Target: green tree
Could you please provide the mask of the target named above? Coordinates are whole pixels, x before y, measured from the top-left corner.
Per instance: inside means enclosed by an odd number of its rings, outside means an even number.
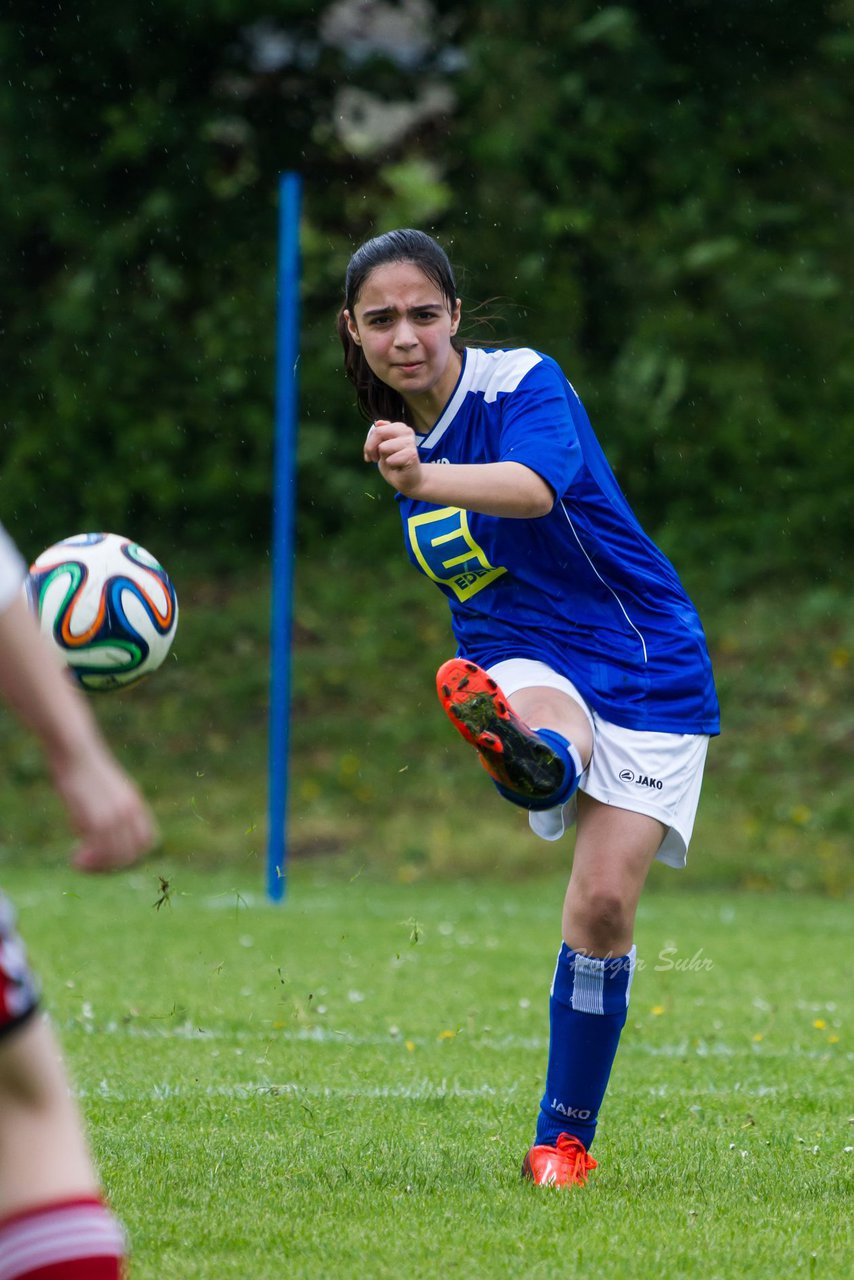
[[[360,429],[332,330],[347,258],[362,238],[397,225],[419,225],[439,235],[459,265],[467,309],[484,299],[499,321],[476,336],[532,344],[555,354],[577,384],[624,486],[646,524],[683,566],[723,583],[835,573],[848,542],[842,502],[849,485],[852,363],[847,342],[852,249],[845,222],[851,195],[852,4],[733,0],[530,6],[515,0],[382,2],[282,0],[264,9],[233,0],[193,8],[173,0],[70,7],[9,1],[0,20],[2,165],[0,286],[4,301],[3,514],[30,550],[85,526],[131,532],[166,558],[164,543],[202,550],[211,564],[234,562],[267,546],[272,447],[277,174],[295,168],[305,176],[300,528],[303,537],[385,538],[389,515],[360,459]]]

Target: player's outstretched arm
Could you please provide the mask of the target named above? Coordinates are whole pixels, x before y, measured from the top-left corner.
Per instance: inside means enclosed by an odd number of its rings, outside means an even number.
[[[139,791],[111,753],[82,694],[72,686],[43,637],[22,596],[17,598],[0,615],[0,695],[42,742],[55,786],[80,841],[73,855],[74,866],[87,871],[104,871],[132,864],[152,847],[156,838],[155,822]]]
[[[419,458],[415,434],[407,424],[378,421],[369,430],[363,449],[364,461],[376,463],[384,479],[402,494],[433,504],[453,506],[487,515],[525,519],[538,518],[551,512],[555,499],[554,492],[543,478],[526,465],[510,461],[475,464],[422,463]]]

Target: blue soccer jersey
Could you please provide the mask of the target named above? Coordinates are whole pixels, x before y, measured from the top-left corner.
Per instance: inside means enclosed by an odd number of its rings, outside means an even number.
[[[710,661],[700,620],[672,565],[643,531],[619,487],[594,434],[580,399],[554,360],[530,349],[492,350],[466,349],[458,385],[434,428],[418,440],[422,462],[473,464],[514,460],[545,478],[557,497],[551,513],[535,519],[515,519],[432,505],[397,494],[409,559],[448,596],[459,654],[485,667],[515,656],[541,660],[573,682],[598,714],[629,729],[679,733],[719,733],[719,713]]]

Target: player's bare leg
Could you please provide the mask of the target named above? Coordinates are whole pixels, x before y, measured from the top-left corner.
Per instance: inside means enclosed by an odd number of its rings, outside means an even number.
[[[626,954],[632,945],[634,924],[639,899],[650,869],[667,829],[661,822],[649,816],[603,804],[581,792],[578,796],[577,833],[572,869],[564,903],[562,926],[564,942],[575,950],[591,956],[605,957]]]
[[[57,1280],[122,1280],[127,1244],[121,1226],[102,1200],[78,1110],[71,1096],[54,1037],[42,1016],[38,1013],[18,1027],[7,1032],[0,1045],[0,1270],[12,1280],[32,1280],[49,1275]]]
[[[550,1046],[545,1091],[540,1106],[536,1138],[523,1163],[522,1175],[541,1185],[583,1185],[596,1162],[588,1155],[626,1015],[635,960],[632,936],[638,901],[652,862],[666,832],[664,825],[648,816],[602,804],[581,792],[578,797],[576,849],[563,912],[563,938],[550,994]]]
[[[577,701],[562,691],[549,687],[532,686],[517,690],[508,700],[518,716],[529,725],[539,728],[547,728],[559,733],[574,745],[585,768],[589,762],[593,745],[593,732],[588,716]]]
[[[23,1025],[0,1040],[0,1214],[1,1218],[37,1203],[62,1200],[73,1196],[97,1196],[98,1184],[76,1103],[71,1095],[55,1037],[43,1016],[37,1012]]]

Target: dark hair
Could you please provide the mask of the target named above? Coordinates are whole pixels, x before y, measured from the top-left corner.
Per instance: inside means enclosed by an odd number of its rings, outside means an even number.
[[[373,374],[359,345],[355,343],[349,333],[345,311],[352,316],[362,289],[368,277],[377,267],[400,262],[413,263],[440,290],[452,314],[456,305],[457,293],[453,269],[445,252],[435,239],[420,231],[411,229],[398,229],[368,240],[351,256],[345,279],[345,296],[337,321],[337,328],[344,352],[345,373],[355,387],[360,411],[370,422],[379,419],[409,422],[409,412],[402,397]],[[461,352],[465,344],[455,335],[451,340],[455,349]]]

